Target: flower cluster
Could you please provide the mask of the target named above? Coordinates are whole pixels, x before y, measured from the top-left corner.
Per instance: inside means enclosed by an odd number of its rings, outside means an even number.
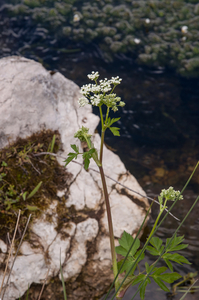
[[[85,127],[81,126],[83,127],[81,128],[75,133],[74,137],[77,138],[82,142],[88,142],[86,141],[92,137],[93,136],[88,133],[89,129]]]
[[[89,79],[95,82],[96,83],[91,84],[87,84],[82,86],[80,91],[82,95],[79,100],[79,105],[82,107],[86,105],[86,104],[90,104],[96,106],[100,106],[103,104],[112,109],[114,112],[118,110],[117,105],[122,107],[126,104],[125,103],[121,101],[121,98],[116,96],[113,92],[116,86],[120,84],[122,80],[119,76],[115,77],[112,77],[109,81],[106,77],[104,80],[99,80],[98,84],[99,73],[93,71],[92,73],[87,75]]]
[[[158,198],[158,199],[161,205],[163,203],[163,199],[165,199],[167,202],[167,200],[174,201],[177,199],[175,198],[179,198],[180,201],[181,199],[182,201],[183,197],[184,196],[180,195],[180,191],[176,191],[172,188],[174,187],[169,187],[166,191],[164,188],[161,192],[159,197]]]
[[[98,79],[99,75],[98,71],[96,72],[92,71],[92,73],[87,75],[87,77],[91,80],[97,81],[96,80]]]

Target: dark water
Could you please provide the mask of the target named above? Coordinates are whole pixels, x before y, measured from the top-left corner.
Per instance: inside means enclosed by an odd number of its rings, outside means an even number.
[[[98,46],[93,44],[88,46],[81,44],[66,45],[74,51],[65,53],[63,50],[64,42],[60,44],[53,41],[52,36],[34,27],[30,20],[26,20],[29,30],[32,28],[32,36],[26,34],[27,29],[21,21],[1,14],[0,19],[1,34],[0,39],[1,46],[0,57],[11,55],[20,55],[41,61],[47,69],[56,70],[75,82],[80,86],[88,82],[86,75],[92,71],[98,70],[102,77],[110,77],[119,75],[123,79],[122,83],[117,89],[118,94],[127,105],[113,116],[120,116],[121,137],[113,137],[108,132],[105,142],[118,154],[128,170],[136,177],[148,196],[157,198],[162,188],[172,186],[176,189],[181,189],[190,175],[199,158],[199,141],[198,137],[199,125],[199,78],[188,79],[177,76],[173,70],[140,68],[130,58],[123,61],[115,59],[114,63],[107,63],[102,60]],[[188,248],[181,252],[192,262],[192,266],[175,266],[175,270],[184,275],[191,271],[199,270],[199,203],[180,229],[179,234],[185,236],[185,243],[189,244]],[[182,220],[199,193],[199,171],[197,171],[184,194],[184,201],[178,202],[172,213]],[[179,223],[169,216],[157,233],[163,240],[171,236]],[[150,285],[146,292],[146,300],[153,299],[167,299],[166,293],[158,290],[156,286]],[[152,211],[152,215],[148,225],[150,229],[158,212],[158,206],[154,205]],[[199,293],[187,295],[185,299],[199,299]],[[129,290],[124,299],[131,299],[133,291]],[[178,294],[175,299],[179,299],[182,294]],[[45,46],[40,46],[45,39]],[[31,46],[27,43],[32,40]],[[46,39],[49,43],[46,48]],[[95,109],[93,113],[99,113]],[[138,295],[135,299],[139,299]]]

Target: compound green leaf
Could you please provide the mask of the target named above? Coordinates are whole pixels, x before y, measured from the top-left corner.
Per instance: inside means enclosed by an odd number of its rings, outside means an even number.
[[[71,148],[77,153],[79,153],[79,151],[78,147],[74,144],[70,146],[72,147]]]
[[[158,284],[160,288],[166,292],[170,292],[170,291],[162,281],[157,277],[153,277],[154,281]]]
[[[145,296],[145,292],[147,284],[152,282],[150,280],[148,277],[141,287],[140,292],[140,296],[141,300],[144,300]]]
[[[109,128],[115,137],[116,136],[120,136],[119,130],[121,129],[117,127],[109,127]]]
[[[163,242],[160,238],[156,237],[152,237],[150,241],[150,245],[151,244],[159,251]]]

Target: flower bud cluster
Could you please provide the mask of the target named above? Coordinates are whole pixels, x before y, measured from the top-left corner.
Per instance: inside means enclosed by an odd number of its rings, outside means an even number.
[[[109,81],[106,77],[104,80],[99,80],[98,84],[99,73],[93,71],[92,73],[87,75],[89,79],[95,82],[94,84],[87,84],[82,86],[80,91],[82,95],[79,100],[79,105],[82,107],[86,105],[86,104],[90,104],[96,106],[100,106],[103,104],[112,109],[114,112],[118,110],[118,106],[124,107],[125,103],[121,101],[121,98],[116,96],[113,92],[116,86],[120,84],[122,80],[119,76],[115,77],[112,77]]]
[[[184,196],[180,195],[180,191],[176,191],[172,188],[174,187],[169,187],[166,191],[164,188],[161,192],[159,197],[158,198],[160,202],[160,198],[162,202],[164,198],[166,200],[175,201],[177,197],[178,198],[180,199],[178,200],[182,200],[184,198],[182,197]]]
[[[91,135],[88,133],[89,129],[85,127],[81,126],[83,127],[81,128],[75,133],[74,137],[77,138],[82,142],[87,142],[87,139],[90,139],[92,135]]]

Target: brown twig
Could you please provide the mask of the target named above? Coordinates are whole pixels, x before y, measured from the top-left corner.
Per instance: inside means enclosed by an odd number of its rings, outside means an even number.
[[[121,186],[122,186],[127,189],[140,196],[154,202],[159,205],[160,205],[158,201],[152,198],[142,194],[128,187],[116,180],[105,174],[103,175],[108,178]],[[45,154],[51,155],[57,157],[59,157],[65,160],[67,158],[60,155],[49,152],[40,152],[42,153],[34,154],[34,156],[47,155]],[[178,221],[180,221],[180,219],[179,219],[170,212],[169,213],[172,217]],[[88,168],[88,170],[95,171],[93,172],[100,173],[98,170],[92,168]],[[83,166],[83,164],[76,161],[72,160],[72,162],[80,165]],[[165,210],[168,212],[168,211],[166,208]]]
[[[16,224],[14,233],[11,245],[9,252],[8,258],[7,260],[6,267],[5,269],[3,278],[0,289],[0,297],[1,295],[1,294],[5,278],[7,271],[8,266],[10,257],[11,255],[12,249],[14,245],[14,242],[18,226],[21,212],[21,210],[19,210],[19,211]],[[3,296],[4,294],[3,292],[2,299],[3,300]]]
[[[43,283],[41,291],[39,295],[38,300],[40,300],[41,297],[44,289],[45,283],[46,283],[49,272],[49,269],[48,269],[46,277]]]

